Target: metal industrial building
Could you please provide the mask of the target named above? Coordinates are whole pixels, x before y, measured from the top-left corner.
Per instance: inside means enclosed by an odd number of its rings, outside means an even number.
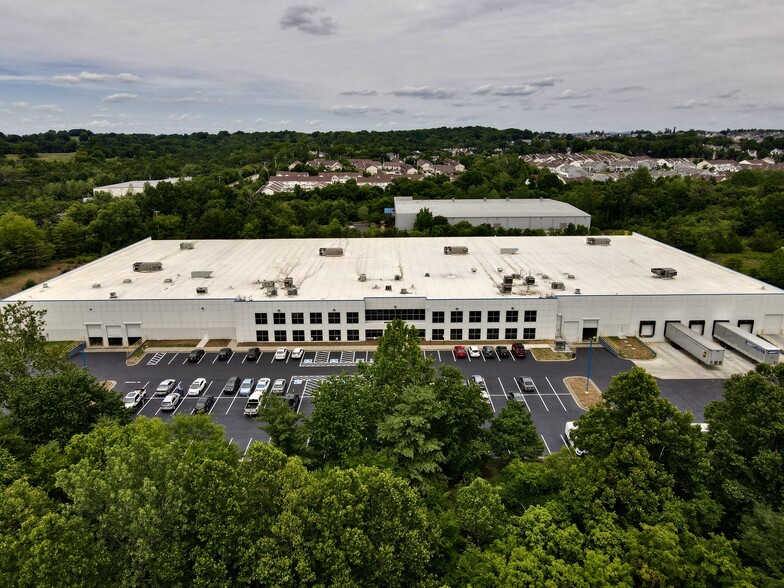
[[[411,197],[395,197],[395,226],[400,230],[409,230],[413,229],[417,214],[423,209],[428,209],[433,215],[446,217],[451,225],[465,220],[474,226],[487,224],[495,228],[541,229],[547,231],[554,229],[565,229],[570,224],[590,227],[590,215],[569,204],[549,199],[465,199],[415,200]]]
[[[245,343],[361,341],[377,339],[389,321],[398,317],[416,326],[425,341],[520,340],[565,338],[573,343],[597,335],[639,335],[653,341],[663,341],[665,321],[677,320],[699,332],[710,334],[714,321],[729,321],[757,334],[782,334],[784,291],[637,234],[610,238],[574,237],[366,238],[342,239],[142,241],[3,300],[2,304],[22,300],[47,311],[46,328],[50,340],[86,339],[90,345],[125,345],[144,337],[151,339],[227,339]]]

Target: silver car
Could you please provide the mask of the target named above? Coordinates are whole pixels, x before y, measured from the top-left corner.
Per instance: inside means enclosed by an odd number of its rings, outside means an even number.
[[[161,406],[161,410],[166,411],[174,411],[181,401],[182,397],[179,393],[174,392],[167,395],[163,400]]]

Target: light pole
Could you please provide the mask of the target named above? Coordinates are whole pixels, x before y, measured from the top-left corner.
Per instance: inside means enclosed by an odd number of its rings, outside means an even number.
[[[586,391],[585,389],[586,395],[589,391],[590,377],[591,368],[592,352],[593,336],[589,340],[589,354],[587,372],[586,387]]]

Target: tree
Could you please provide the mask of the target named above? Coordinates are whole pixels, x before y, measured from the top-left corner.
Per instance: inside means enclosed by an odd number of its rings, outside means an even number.
[[[264,399],[263,405],[260,409],[257,418],[265,423],[260,428],[269,435],[272,443],[288,456],[303,453],[305,437],[305,428],[301,426],[302,415],[292,410],[284,400],[276,395],[268,394]]]
[[[363,434],[367,429],[360,406],[361,399],[364,397],[362,381],[352,376],[342,374],[323,381],[313,393],[314,408],[310,417],[305,423],[310,440],[309,446],[317,460],[329,464],[343,464],[348,458],[358,455],[369,441]]]
[[[506,459],[518,458],[531,459],[540,456],[544,449],[544,444],[531,419],[530,413],[523,402],[515,402],[507,405],[491,423],[490,432],[490,446],[495,454]]]
[[[48,264],[55,249],[47,242],[44,232],[31,220],[14,212],[7,212],[0,217],[0,251],[4,252],[4,266],[0,266],[0,272],[9,273],[20,268],[35,268]]]
[[[489,545],[494,541],[505,536],[508,531],[506,524],[508,518],[499,494],[498,490],[485,480],[481,478],[475,478],[470,485],[460,489],[457,494],[455,507],[457,519],[463,532],[474,545],[481,546]]]
[[[413,226],[414,230],[422,232],[429,232],[433,225],[433,215],[431,211],[427,208],[422,208],[417,214]]]
[[[8,393],[7,405],[11,423],[27,441],[40,445],[54,439],[64,444],[75,434],[88,432],[100,419],[108,417],[122,423],[130,422],[130,414],[125,409],[119,396],[96,382],[92,375],[72,365],[55,374],[33,376],[16,381],[14,386]]]
[[[750,564],[755,573],[756,579],[755,585],[762,586],[781,586],[784,581],[784,553],[781,548],[784,543],[784,515],[780,512],[776,512],[761,504],[756,504],[751,512],[744,515],[740,528],[740,550],[746,562]]]

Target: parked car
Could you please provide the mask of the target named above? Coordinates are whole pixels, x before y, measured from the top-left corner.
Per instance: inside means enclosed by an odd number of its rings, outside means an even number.
[[[227,347],[220,349],[218,353],[218,359],[223,361],[228,360],[230,359],[233,353],[232,349]]]
[[[123,400],[125,408],[131,409],[135,408],[146,400],[146,389],[140,388],[127,393]]]
[[[274,356],[274,360],[286,360],[288,353],[287,349],[284,347],[279,347],[275,352]]]
[[[165,397],[162,402],[161,406],[161,410],[166,411],[172,411],[176,409],[180,402],[182,398],[180,394],[176,392],[172,392]]]
[[[257,382],[255,387],[254,392],[259,392],[260,394],[264,394],[268,392],[270,385],[270,378],[260,378]]]
[[[467,349],[469,357],[476,358],[480,357],[481,356],[481,352],[479,347],[477,346],[469,346]]]
[[[486,383],[482,375],[473,375],[468,379],[474,383],[478,385],[480,389],[485,390],[487,389]]]
[[[161,382],[156,389],[156,395],[166,395],[174,391],[176,384],[176,380],[172,379],[166,379]]]
[[[499,358],[506,358],[510,356],[509,351],[507,347],[502,345],[500,345],[495,348],[496,353]]]
[[[536,390],[532,377],[523,376],[518,378],[521,390],[524,392],[535,392]]]
[[[254,378],[247,378],[243,379],[239,389],[239,396],[249,396],[253,390],[255,385],[255,381]]]
[[[252,417],[257,415],[263,398],[263,393],[257,390],[251,394],[246,402],[244,410],[244,415]]]
[[[240,386],[241,380],[238,376],[231,376],[228,380],[221,391],[225,394],[235,394]]]
[[[300,359],[303,357],[304,353],[304,349],[299,347],[293,349],[290,356],[291,359]]]
[[[204,390],[207,384],[206,378],[197,378],[193,382],[188,389],[187,394],[189,396],[199,396]]]
[[[491,346],[487,345],[482,347],[482,355],[487,359],[495,359],[496,357],[495,349]]]
[[[525,397],[523,393],[518,390],[510,390],[507,394],[507,398],[512,401],[525,403]]]
[[[456,345],[453,350],[453,351],[455,358],[466,358],[467,356],[467,351],[465,347],[461,345]]]
[[[286,389],[286,379],[280,378],[282,379],[276,379],[273,384],[271,389],[271,393],[276,394],[283,394]]]
[[[197,401],[194,409],[196,413],[208,412],[214,403],[215,397],[206,395],[200,397]]]
[[[191,363],[198,363],[202,358],[205,354],[204,349],[198,348],[191,351],[187,357],[187,361]]]
[[[526,349],[524,343],[517,342],[512,344],[511,348],[513,353],[515,357],[521,358],[525,358],[527,354]]]
[[[300,398],[298,394],[288,393],[283,398],[285,402],[287,402],[289,407],[294,410],[297,410],[299,406],[299,402]]]
[[[261,355],[261,351],[259,347],[251,347],[246,354],[246,361],[257,361]]]

